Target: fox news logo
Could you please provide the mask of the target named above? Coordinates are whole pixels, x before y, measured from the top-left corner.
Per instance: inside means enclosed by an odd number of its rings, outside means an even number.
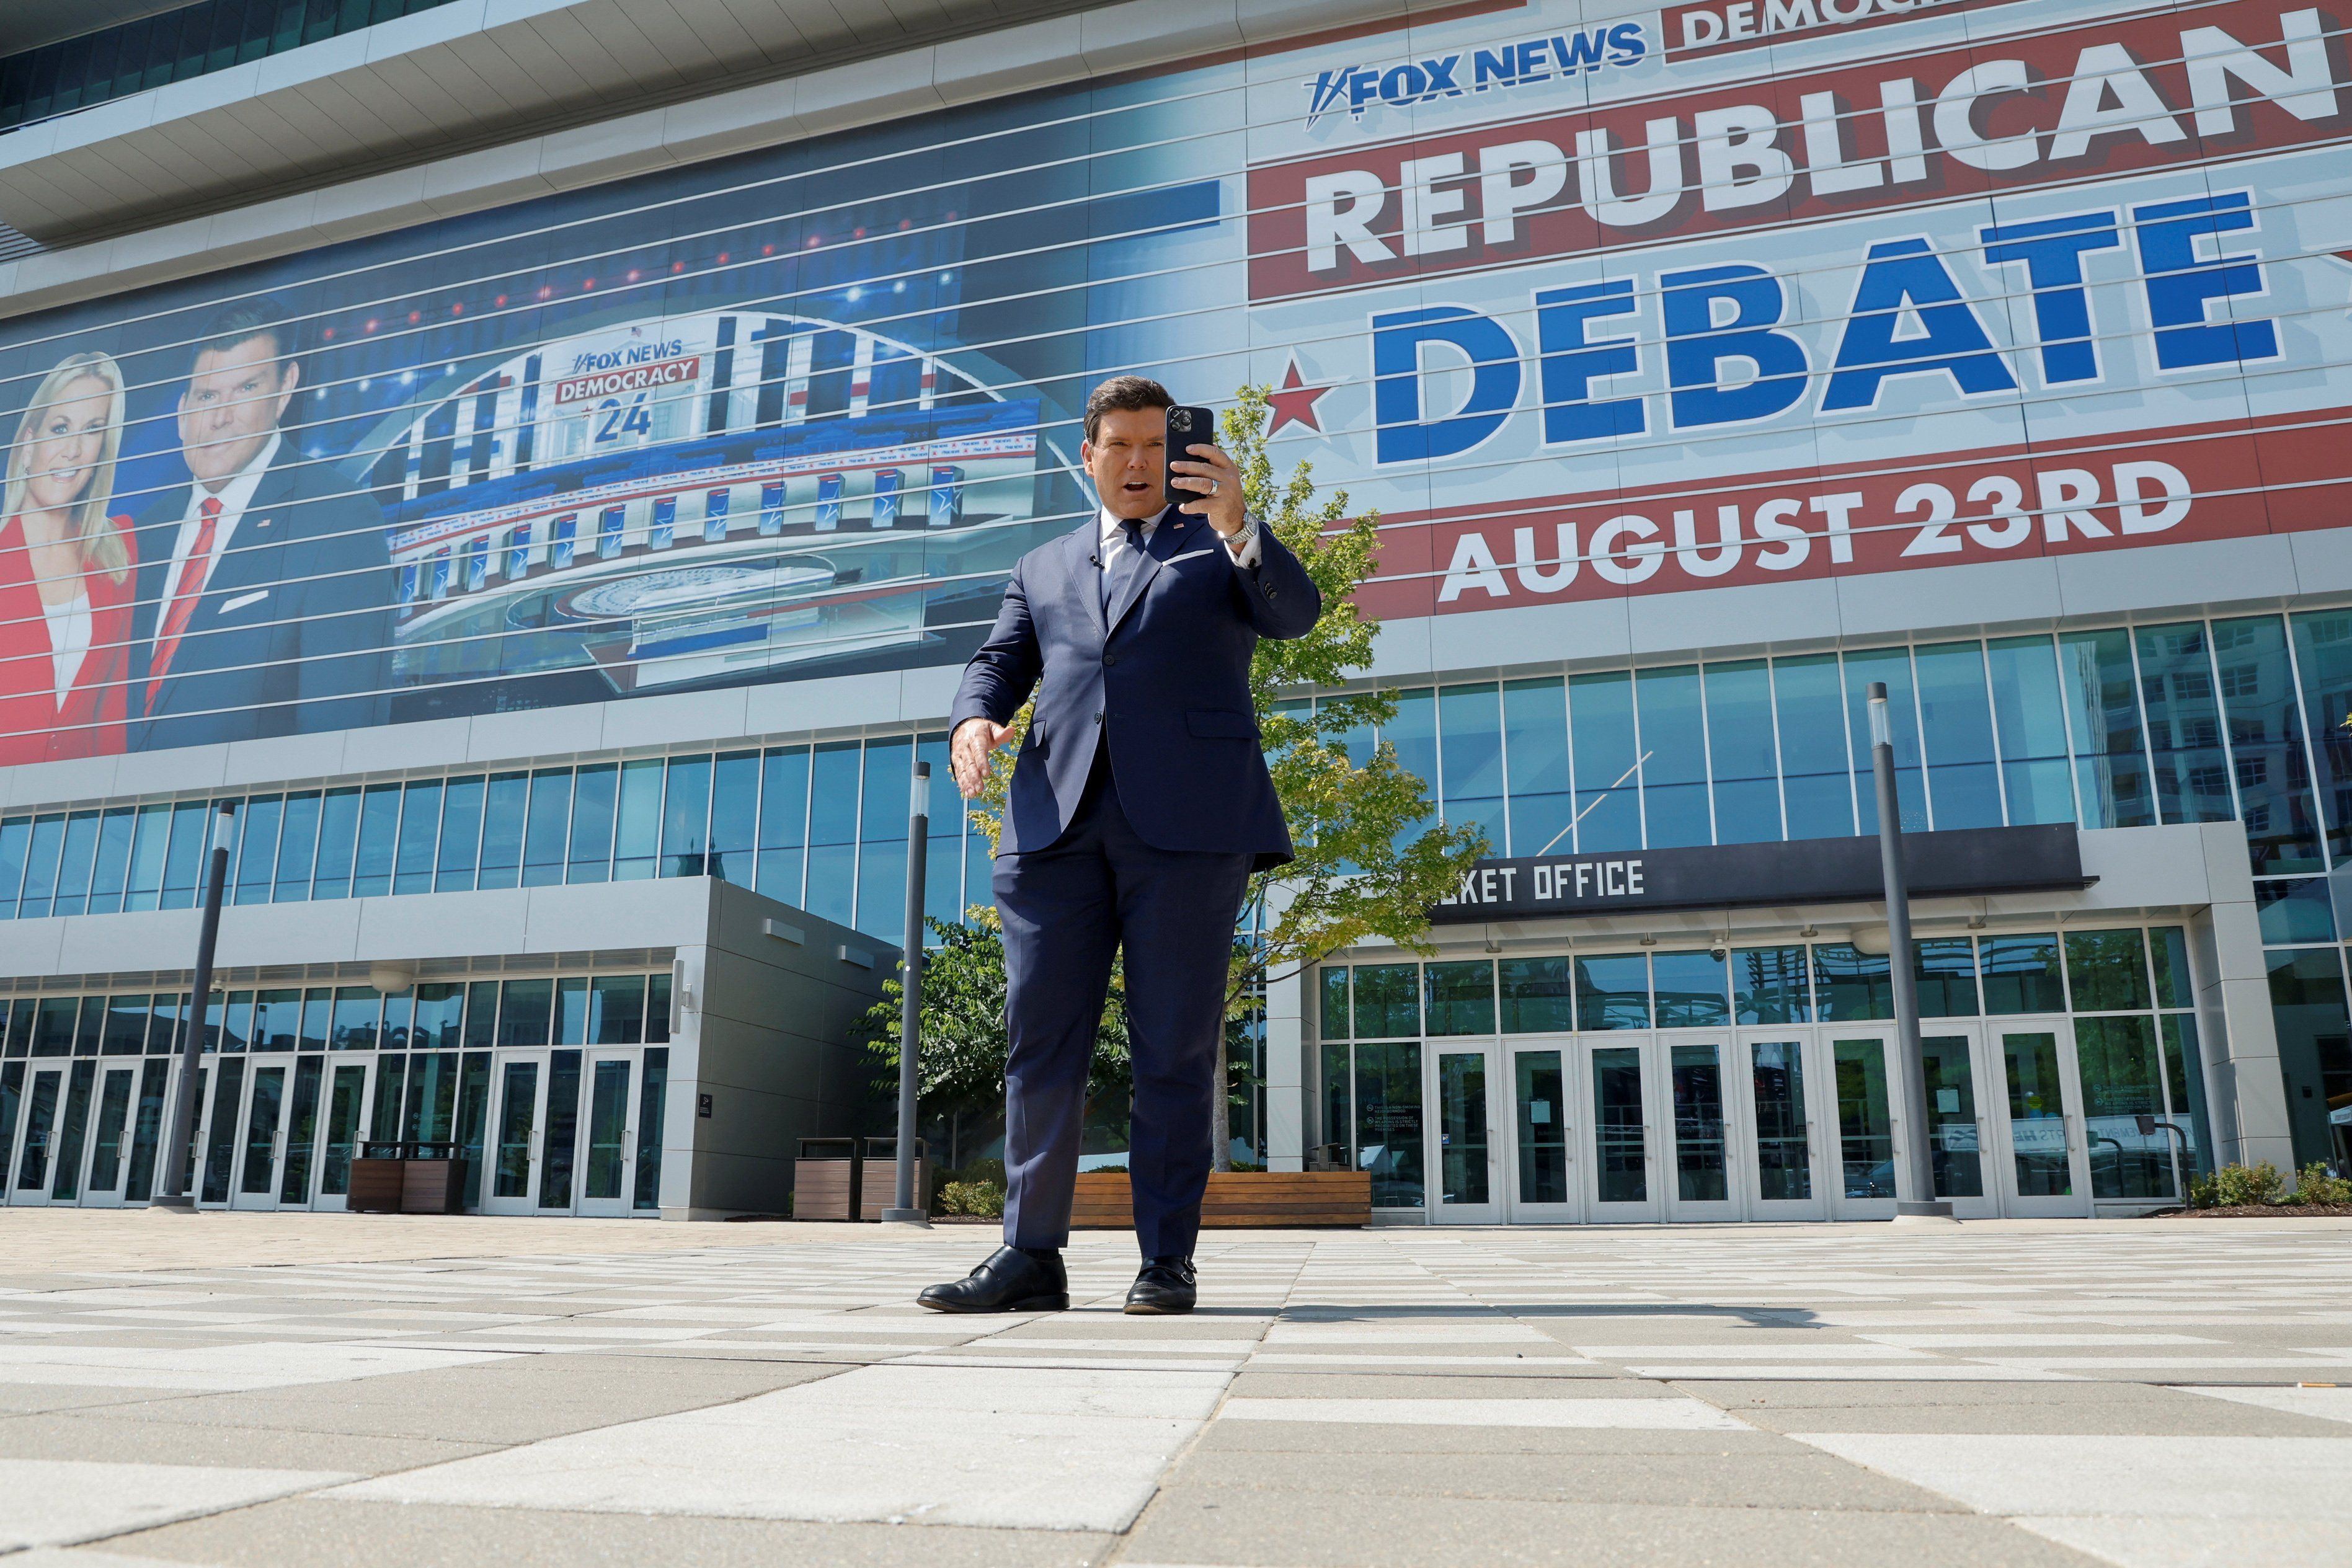
[[[1343,109],[1357,121],[1375,105],[1399,109],[1466,94],[1505,90],[1638,63],[1651,53],[1642,22],[1625,22],[1575,33],[1542,37],[1385,68],[1351,65],[1322,71],[1306,86],[1311,96],[1305,124],[1311,127],[1328,114]]]

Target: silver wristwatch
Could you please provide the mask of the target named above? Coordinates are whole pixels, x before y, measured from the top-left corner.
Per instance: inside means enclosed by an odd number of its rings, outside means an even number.
[[[1258,528],[1258,523],[1255,517],[1245,514],[1244,527],[1232,535],[1223,537],[1223,541],[1231,553],[1236,557],[1248,547],[1256,535]]]

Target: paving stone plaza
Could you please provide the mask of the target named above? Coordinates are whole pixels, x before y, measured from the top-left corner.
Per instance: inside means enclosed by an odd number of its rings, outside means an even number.
[[[912,1307],[919,1285],[960,1271],[991,1242],[985,1229],[210,1215],[49,1210],[0,1217],[0,1545],[23,1568],[121,1568],[121,1564],[769,1563],[1274,1568],[1439,1563],[2236,1565],[2352,1563],[2352,1221],[2310,1219],[1212,1233],[1202,1249],[1203,1304],[1192,1318],[1126,1318],[1117,1309],[1134,1266],[1129,1235],[1082,1233],[1071,1253],[1072,1312],[946,1319]]]

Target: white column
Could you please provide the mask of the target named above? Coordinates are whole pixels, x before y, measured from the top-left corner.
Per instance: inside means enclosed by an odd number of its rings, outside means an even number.
[[[2284,1173],[2294,1169],[2286,1097],[2242,824],[2232,822],[2205,824],[2201,831],[2211,903],[2189,925],[2196,975],[2199,1025],[2217,1164],[2269,1162]]]
[[[1265,1051],[1267,1168],[1271,1171],[1299,1171],[1304,1168],[1306,1061],[1307,1050],[1306,1018],[1309,968],[1294,966],[1286,976],[1272,978],[1267,985]],[[1287,891],[1278,885],[1269,892],[1267,919],[1276,920],[1287,902]]]

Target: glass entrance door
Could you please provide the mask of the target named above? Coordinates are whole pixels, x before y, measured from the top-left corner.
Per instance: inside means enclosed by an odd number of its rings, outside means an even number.
[[[2088,1174],[2081,1135],[2071,1033],[2063,1018],[2001,1023],[1991,1030],[1999,1039],[2003,1089],[2000,1148],[1996,1157],[2003,1211],[2010,1215],[2070,1217],[2091,1213]]]
[[[1683,1220],[1729,1220],[1742,1218],[1741,1192],[1735,1177],[1735,1103],[1728,1088],[1731,1042],[1727,1035],[1706,1037],[1662,1036],[1653,1047],[1652,1077],[1664,1091],[1671,1146],[1663,1196],[1668,1218]]]
[[[129,1132],[138,1070],[137,1064],[119,1066],[105,1064],[100,1078],[89,1142],[89,1162],[82,1182],[81,1204],[90,1207],[120,1207],[123,1202],[131,1162]]]
[[[1571,1040],[1517,1043],[1511,1049],[1513,1137],[1511,1141],[1507,1197],[1510,1218],[1518,1221],[1560,1223],[1581,1218],[1581,1166],[1575,1163],[1583,1151],[1580,1129],[1587,1124],[1577,1113],[1573,1078],[1576,1050]]]
[[[352,1165],[364,1133],[372,1057],[351,1061],[324,1058],[324,1107],[318,1145],[318,1171],[312,1206],[321,1210],[339,1211],[348,1208]]]
[[[1939,1019],[1922,1025],[1922,1052],[1930,1162],[1936,1196],[1951,1203],[1957,1218],[1991,1218],[1999,1212],[1998,1195],[1990,1181],[1984,1157],[1985,1113],[1977,1085],[1990,1080],[1981,1055],[1979,1030],[1974,1025],[1958,1025]]]
[[[482,1208],[488,1213],[520,1214],[531,1212],[540,1160],[539,1134],[541,1123],[547,1052],[499,1053],[494,1062],[495,1102],[491,1113],[492,1134],[488,1176],[482,1196]]]
[[[1836,1218],[1892,1218],[1895,1198],[1895,1145],[1888,1060],[1893,1030],[1835,1026],[1821,1030],[1814,1058],[1816,1074],[1829,1088],[1836,1116],[1833,1141],[1826,1151],[1832,1178],[1828,1184],[1829,1211]]]
[[[255,1060],[238,1142],[237,1173],[229,1202],[236,1208],[276,1208],[278,1201],[278,1159],[285,1121],[289,1065],[282,1061],[264,1062]]]
[[[591,1052],[588,1064],[587,1105],[578,1212],[584,1215],[625,1216],[631,1211],[636,1145],[634,1124],[635,1097],[632,1093],[633,1056]]]
[[[56,1159],[58,1124],[65,1090],[66,1065],[36,1066],[31,1071],[29,1086],[26,1090],[8,1201],[15,1205],[39,1206],[47,1204]]]
[[[1739,1142],[1745,1167],[1736,1170],[1750,1218],[1814,1221],[1829,1213],[1829,1184],[1824,1178],[1822,1122],[1808,1095],[1822,1092],[1822,1078],[1807,1072],[1805,1035],[1794,1030],[1742,1035],[1735,1057],[1743,1071],[1736,1076],[1731,1094],[1746,1135]]]
[[[1434,1174],[1430,1217],[1433,1223],[1497,1223],[1505,1211],[1499,1143],[1494,1126],[1495,1097],[1489,1090],[1496,1076],[1492,1070],[1496,1052],[1491,1044],[1440,1045],[1433,1040],[1428,1048],[1431,1075],[1427,1100],[1436,1107],[1428,1168]]]
[[[1653,1115],[1651,1081],[1655,1075],[1644,1070],[1651,1042],[1633,1036],[1620,1042],[1579,1046],[1583,1061],[1580,1089],[1590,1097],[1583,1124],[1591,1129],[1591,1149],[1586,1163],[1590,1184],[1584,1192],[1587,1218],[1596,1221],[1654,1221],[1664,1216],[1656,1152],[1658,1122]]]

